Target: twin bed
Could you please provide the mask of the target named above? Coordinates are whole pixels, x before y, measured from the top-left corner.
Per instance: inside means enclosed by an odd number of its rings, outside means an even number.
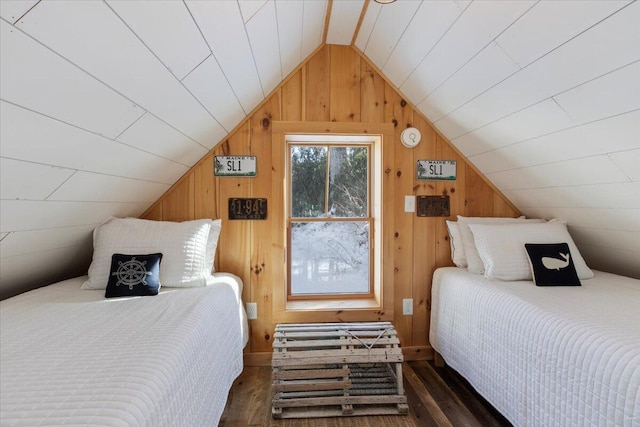
[[[536,286],[533,280],[501,280],[471,271],[467,268],[447,267],[436,270],[432,284],[432,301],[430,342],[447,364],[468,380],[470,384],[515,426],[605,426],[640,427],[640,280],[597,271],[588,278],[580,278],[581,286]],[[500,262],[507,261],[511,267],[516,264],[511,255],[501,254]],[[535,226],[510,228],[509,234],[517,240],[522,228]],[[486,248],[477,248],[486,262]],[[580,255],[572,251],[574,259]],[[505,266],[493,265],[499,270]]]
[[[594,278],[582,281],[581,288],[557,287],[539,288],[530,281],[492,281],[453,266],[435,271],[432,290],[433,300],[430,339],[433,348],[483,396],[499,411],[516,426],[640,426],[640,284],[636,280],[597,271]]]
[[[88,276],[72,279],[31,291],[0,302],[0,426],[65,425],[108,426],[216,426],[223,411],[232,382],[240,374],[243,364],[242,351],[248,340],[247,320],[241,299],[242,283],[238,277],[228,273],[211,272],[217,236],[213,221],[183,223],[175,228],[172,224],[110,219],[94,233],[94,259]],[[105,284],[96,279],[96,268],[106,252],[111,260],[113,251],[137,254],[159,251],[164,254],[165,269],[159,277],[168,279],[154,296],[135,295],[105,298]],[[135,289],[128,280],[118,291],[126,293]],[[184,251],[179,263],[172,262],[171,253]],[[122,278],[131,279],[140,271],[130,268]],[[115,271],[108,277],[116,277]]]

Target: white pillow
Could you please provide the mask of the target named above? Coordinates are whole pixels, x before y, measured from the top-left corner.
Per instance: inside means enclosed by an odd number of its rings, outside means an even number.
[[[532,280],[531,269],[524,243],[567,243],[579,278],[588,279],[594,276],[593,272],[589,269],[569,233],[564,222],[556,219],[545,223],[526,223],[502,225],[474,224],[468,225],[473,233],[477,250],[484,264],[485,274],[488,279],[511,280]]]
[[[446,223],[449,236],[451,251],[451,257],[453,262],[457,267],[466,268],[467,266],[467,261],[464,250],[464,246],[462,240],[462,236],[461,236],[458,223],[454,221],[447,220]]]
[[[206,286],[206,282],[211,274],[217,242],[217,235],[212,230],[215,222],[208,219],[180,222],[155,221],[132,218],[120,218],[110,217],[96,228],[93,233],[94,254],[88,273],[89,277],[82,285],[82,289],[105,289],[107,284],[110,271],[111,256],[115,253],[131,254],[162,253],[163,257],[160,269],[160,277],[163,287],[187,287]],[[218,224],[217,230],[219,235],[220,228]]]
[[[206,252],[206,270],[211,273],[215,272],[214,264],[216,251],[220,233],[221,231],[221,219],[211,220],[211,227],[207,243]]]
[[[473,235],[469,227],[469,224],[510,224],[528,221],[541,222],[546,222],[543,220],[535,220],[537,219],[528,220],[523,216],[516,218],[492,217],[465,217],[458,214],[458,224],[463,244],[467,265],[468,271],[475,274],[484,274],[484,268],[483,263],[476,249]]]

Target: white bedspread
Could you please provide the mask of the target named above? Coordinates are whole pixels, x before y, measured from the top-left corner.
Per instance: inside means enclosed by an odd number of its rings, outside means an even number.
[[[582,287],[537,287],[530,281],[506,282],[490,281],[459,268],[442,268],[435,271],[433,283],[430,340],[432,345],[444,358],[447,364],[464,376],[477,390],[516,426],[640,426],[640,281],[597,271],[594,279],[582,280]]]
[[[104,299],[104,290],[80,290],[86,276],[52,285],[0,302],[0,426],[29,425],[174,426],[216,426],[224,408],[230,386],[242,369],[243,325],[238,304],[241,282],[234,287],[232,275],[219,274],[207,287],[180,289],[162,289],[158,296]]]

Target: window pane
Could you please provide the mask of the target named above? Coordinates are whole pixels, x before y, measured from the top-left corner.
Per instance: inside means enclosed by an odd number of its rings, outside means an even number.
[[[292,217],[319,217],[325,215],[325,200],[326,178],[327,156],[327,147],[299,146],[291,146],[291,191]]]
[[[330,147],[329,196],[329,210],[330,216],[345,217],[368,217],[368,149],[364,147]]]
[[[341,222],[340,221],[325,222],[291,223],[291,295],[316,294],[369,293],[370,256],[370,236],[369,223],[364,221]]]

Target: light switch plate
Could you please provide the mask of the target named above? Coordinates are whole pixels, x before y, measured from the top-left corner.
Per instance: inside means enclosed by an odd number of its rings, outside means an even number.
[[[415,196],[411,195],[406,195],[405,198],[405,204],[404,211],[407,212],[415,212],[416,198]]]
[[[403,315],[413,315],[413,300],[411,299],[403,299]]]

